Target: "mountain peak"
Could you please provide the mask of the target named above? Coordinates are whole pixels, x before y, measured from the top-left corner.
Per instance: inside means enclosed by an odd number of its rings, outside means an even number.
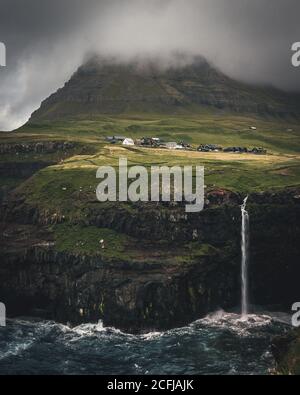
[[[86,118],[87,119],[105,114],[148,113],[175,114],[198,113],[204,108],[240,113],[253,113],[263,115],[294,116],[300,113],[299,100],[295,100],[295,95],[286,93],[270,88],[255,87],[233,80],[216,69],[202,57],[188,57],[178,53],[172,57],[161,61],[160,57],[146,58],[137,58],[126,61],[121,61],[116,58],[105,58],[93,56],[77,70],[65,86],[45,100],[37,111],[33,113],[30,122],[38,122],[46,120]]]

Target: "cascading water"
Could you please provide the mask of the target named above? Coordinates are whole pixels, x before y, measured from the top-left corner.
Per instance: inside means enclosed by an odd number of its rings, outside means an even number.
[[[241,289],[242,297],[241,303],[242,313],[242,317],[246,317],[248,313],[248,274],[249,252],[249,215],[246,209],[248,199],[248,195],[244,200],[244,201],[241,207],[242,219],[242,228],[241,232],[242,240],[241,244],[242,256],[241,270],[242,290]]]

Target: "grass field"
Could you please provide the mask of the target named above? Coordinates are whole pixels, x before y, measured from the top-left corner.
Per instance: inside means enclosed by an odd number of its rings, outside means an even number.
[[[29,178],[1,174],[0,179],[1,186],[13,189],[25,197],[24,202],[31,207],[35,207],[56,223],[56,218],[63,218],[62,223],[51,226],[49,230],[53,235],[57,250],[89,255],[96,252],[106,259],[149,260],[178,261],[189,262],[194,254],[198,255],[197,245],[191,253],[188,248],[181,251],[165,252],[163,246],[153,249],[159,251],[159,256],[152,257],[153,248],[143,245],[138,249],[134,246],[138,244],[128,236],[110,230],[85,225],[86,218],[95,207],[105,211],[124,210],[136,215],[133,207],[126,203],[99,203],[96,198],[96,187],[101,180],[96,180],[96,172],[99,166],[110,165],[118,169],[119,158],[127,158],[129,166],[142,165],[150,170],[151,166],[197,165],[205,167],[205,180],[206,188],[223,187],[242,194],[300,185],[300,125],[291,121],[260,119],[230,115],[201,114],[203,116],[186,118],[181,117],[133,116],[111,118],[107,117],[95,120],[33,125],[27,125],[15,132],[1,134],[0,143],[25,143],[45,141],[72,141],[77,143],[77,148],[67,154],[59,152],[45,153],[31,152],[15,154],[2,154],[0,162],[13,167],[17,164],[26,166],[33,162],[42,162],[46,167]],[[178,151],[137,147],[125,147],[121,145],[110,145],[105,140],[105,136],[117,134],[133,138],[150,137],[160,137],[168,141],[186,140],[195,148],[201,144],[218,144],[224,147],[231,146],[265,147],[268,151],[268,155],[241,154],[225,153],[221,152],[205,153],[194,151]],[[99,244],[100,239],[105,239],[107,244],[104,251]],[[255,126],[258,130],[250,130],[250,126]]]
[[[56,165],[44,168],[18,188],[26,193],[29,201],[46,206],[73,206],[77,198],[86,194],[95,197],[94,193],[97,184],[96,171],[99,166],[106,165],[117,166],[119,157],[126,157],[131,165],[143,165],[149,168],[153,165],[196,165],[205,167],[205,182],[207,186],[219,186],[243,193],[300,185],[300,124],[294,121],[254,118],[236,115],[203,113],[197,117],[176,117],[148,115],[143,116],[105,117],[88,121],[72,121],[61,123],[45,123],[41,125],[26,125],[15,132],[1,134],[0,143],[65,140],[74,141],[87,148],[87,155],[74,155]],[[217,144],[225,147],[230,146],[265,147],[268,151],[267,155],[219,153],[206,153],[134,147],[128,148],[106,144],[105,137],[118,134],[138,138],[145,136],[160,137],[168,141],[176,141],[183,140],[191,144],[195,148],[200,144]],[[16,156],[10,154],[2,156],[1,160],[10,162],[55,159],[60,159],[56,156],[40,153],[28,153]],[[257,130],[250,130],[250,126],[255,126]],[[5,176],[0,182],[5,184]]]
[[[8,141],[16,138],[26,141],[46,139],[69,139],[88,143],[101,144],[103,137],[117,134],[135,138],[146,136],[152,137],[157,136],[169,141],[184,140],[192,144],[198,145],[204,143],[218,144],[224,146],[240,145],[245,146],[263,146],[272,151],[290,153],[300,152],[300,127],[299,120],[288,120],[269,118],[257,118],[232,114],[206,112],[196,116],[173,116],[175,117],[148,114],[107,117],[103,117],[92,120],[82,120],[37,124],[28,124],[19,129],[17,133],[5,133],[0,139]],[[257,130],[250,130],[250,126],[256,126]]]

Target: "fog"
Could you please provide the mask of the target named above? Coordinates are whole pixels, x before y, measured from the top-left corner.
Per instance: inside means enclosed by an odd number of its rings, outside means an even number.
[[[155,59],[158,63],[180,67],[183,63],[188,62],[196,55],[202,55],[225,73],[233,78],[252,83],[272,85],[285,90],[300,90],[300,69],[291,66],[291,47],[293,43],[300,40],[300,4],[298,0],[118,0],[0,0],[0,42],[4,42],[7,48],[7,67],[0,67],[0,130],[10,130],[18,127],[24,123],[43,100],[65,83],[90,54],[96,53],[102,56],[114,56],[120,61],[127,61],[136,56]],[[173,55],[179,52],[186,54],[184,58]]]

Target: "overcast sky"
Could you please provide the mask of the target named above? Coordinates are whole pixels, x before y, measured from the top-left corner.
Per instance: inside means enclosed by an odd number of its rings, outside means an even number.
[[[291,66],[291,44],[300,40],[300,0],[0,0],[0,42],[4,42],[7,48],[7,68],[0,67],[0,130],[11,130],[26,122],[32,111],[39,107],[41,101],[62,86],[89,54],[96,52],[102,55],[113,55],[125,60],[137,55],[154,55],[164,60],[172,61],[171,54],[175,51],[183,51],[192,55],[203,55],[228,75],[247,82],[262,84],[270,84],[286,90],[300,90],[300,68],[296,69]]]

